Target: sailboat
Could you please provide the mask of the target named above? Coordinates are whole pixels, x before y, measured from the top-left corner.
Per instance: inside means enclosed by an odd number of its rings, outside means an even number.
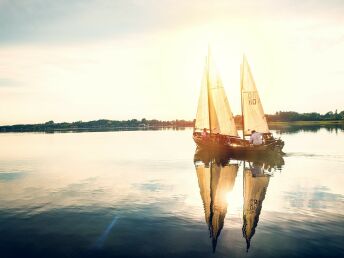
[[[221,78],[212,59],[210,50],[209,48],[201,85],[201,89],[196,116],[193,138],[198,146],[204,148],[217,149],[233,153],[237,152],[246,153],[265,153],[268,151],[281,152],[285,143],[280,139],[275,139],[269,130],[263,109],[255,83],[248,63],[245,57],[241,66],[241,102],[242,116],[243,138],[239,137],[232,112],[225,92]],[[261,134],[263,145],[255,146],[244,138],[252,134],[253,129]]]

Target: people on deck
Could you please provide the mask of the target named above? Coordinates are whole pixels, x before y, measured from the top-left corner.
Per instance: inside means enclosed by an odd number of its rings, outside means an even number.
[[[254,130],[252,130],[249,142],[255,146],[257,146],[263,144],[262,135],[261,133],[257,132]]]
[[[207,136],[207,132],[206,128],[204,128],[201,134],[203,140],[206,140]]]

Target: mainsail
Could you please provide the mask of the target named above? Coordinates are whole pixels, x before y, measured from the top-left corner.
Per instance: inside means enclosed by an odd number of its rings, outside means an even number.
[[[204,164],[196,166],[196,170],[200,192],[204,207],[205,217],[206,222],[208,225],[210,236],[212,239],[213,251],[215,251],[217,240],[219,236],[224,224],[224,220],[227,212],[227,201],[226,197],[229,192],[233,189],[238,169],[238,164],[228,164],[224,166],[217,164],[214,160],[210,162],[209,166],[204,165]]]
[[[247,251],[250,246],[250,241],[253,236],[255,232],[255,229],[258,223],[263,201],[265,198],[266,191],[269,183],[270,176],[265,174],[263,169],[262,164],[253,164],[253,167],[245,168],[244,175],[244,196],[243,219],[243,227],[242,229],[244,238],[246,239],[247,247]]]
[[[205,128],[209,130],[210,126],[209,125],[209,114],[208,93],[207,79],[208,75],[207,67],[205,67],[202,79],[200,96],[199,97],[197,112],[196,116],[195,127],[195,131],[200,131],[204,129]]]
[[[226,135],[238,136],[237,130],[235,125],[234,118],[229,105],[228,101],[221,79],[213,61],[209,50],[205,69],[204,70],[201,87],[201,91],[199,99],[195,125],[195,131],[202,131],[205,127],[210,133]]]
[[[243,59],[243,63],[241,67],[241,91],[242,105],[243,125],[244,135],[251,135],[251,131],[254,130],[261,133],[269,133],[269,129],[268,126],[262,105],[251,71],[248,63],[245,57]]]

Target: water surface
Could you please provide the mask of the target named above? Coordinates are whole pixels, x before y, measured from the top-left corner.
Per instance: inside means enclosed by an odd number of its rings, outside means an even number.
[[[191,130],[135,131],[64,133],[47,134],[41,133],[9,133],[0,135],[0,257],[250,257],[343,257],[344,223],[343,185],[344,147],[344,133],[342,129],[332,130],[321,128],[317,130],[295,130],[274,132],[286,142],[284,164],[280,169],[273,168],[262,176],[255,176],[247,162],[231,160],[225,164],[212,164],[216,175],[212,177],[212,195],[208,193],[206,174],[209,164],[194,164],[195,147]],[[214,231],[217,235],[214,249]],[[247,237],[250,245],[248,251]]]

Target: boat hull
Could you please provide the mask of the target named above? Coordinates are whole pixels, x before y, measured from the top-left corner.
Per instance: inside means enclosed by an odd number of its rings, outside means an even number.
[[[204,139],[194,134],[193,138],[197,146],[202,149],[206,149],[211,151],[225,153],[232,155],[243,155],[256,156],[277,153],[282,153],[283,155],[282,149],[284,145],[283,141],[279,139],[274,139],[268,142],[258,146],[249,143],[249,141],[240,139],[235,139],[235,141],[217,141],[213,139]]]

